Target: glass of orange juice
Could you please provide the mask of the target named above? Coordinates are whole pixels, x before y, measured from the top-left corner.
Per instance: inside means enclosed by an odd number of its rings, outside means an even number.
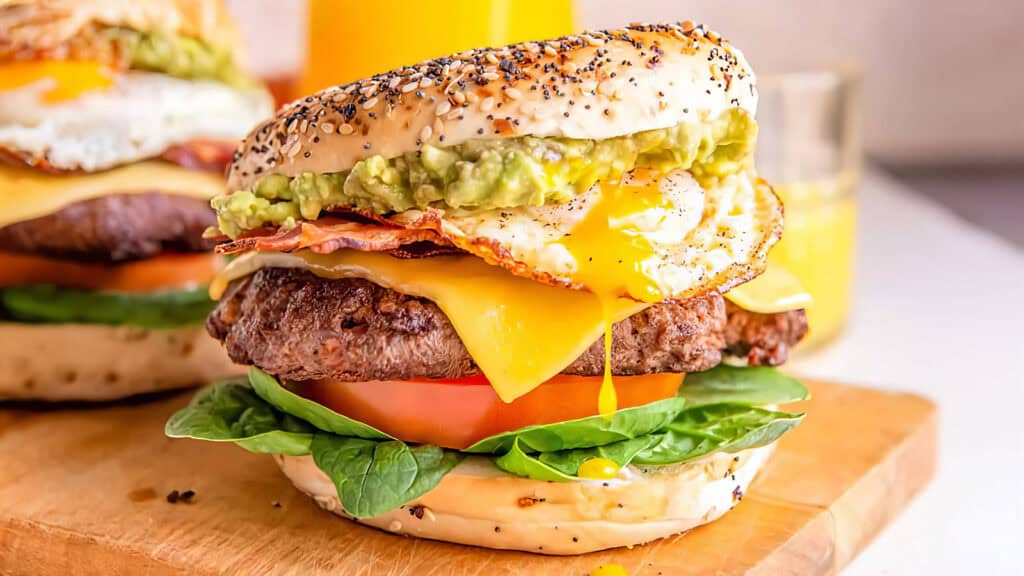
[[[769,264],[783,267],[797,276],[815,300],[807,312],[810,331],[802,347],[813,348],[830,340],[840,332],[849,315],[855,254],[856,196],[862,157],[860,137],[861,118],[859,74],[845,71],[820,71],[762,77],[759,82],[760,99],[758,112],[759,132],[757,163],[759,173],[774,186],[785,205],[785,234],[769,255]]]
[[[334,85],[342,84],[420,61],[483,46],[498,46],[522,41],[552,38],[574,32],[573,0],[372,0],[364,3],[336,0],[310,0],[307,57],[299,88],[302,95]],[[348,23],[339,29],[338,22]]]

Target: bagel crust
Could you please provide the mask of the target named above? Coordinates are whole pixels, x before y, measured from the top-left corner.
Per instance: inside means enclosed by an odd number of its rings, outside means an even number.
[[[0,59],[26,52],[39,53],[55,53],[77,36],[90,32],[92,27],[122,27],[144,32],[158,31],[194,37],[214,46],[224,47],[232,52],[236,62],[241,62],[244,53],[242,37],[224,2],[220,0],[89,0],[10,0],[0,3]]]
[[[165,330],[150,330],[137,327],[75,324],[38,324],[0,323],[0,400],[89,401],[111,400],[146,393],[199,385],[220,377],[241,372],[241,368],[233,364],[217,342],[206,335],[202,326],[189,326]]]
[[[229,191],[246,190],[266,174],[334,173],[349,170],[359,161],[375,155],[391,158],[419,149],[420,145],[453,146],[469,140],[524,136],[603,139],[715,118],[728,109],[741,108],[753,116],[757,100],[754,75],[741,53],[716,34],[687,21],[679,24],[635,25],[618,30],[594,31],[552,40],[474,50],[405,67],[342,86],[330,88],[281,108],[276,116],[255,128],[240,146],[229,173]]]
[[[483,457],[469,457],[442,479],[439,485],[422,497],[388,513],[355,521],[394,533],[490,548],[518,550],[555,555],[569,555],[640,544],[679,533],[719,518],[741,500],[750,483],[773,449],[774,444],[733,454],[716,453],[696,461],[674,466],[625,468],[617,479],[571,482],[547,482],[507,475]],[[315,464],[311,456],[274,456],[277,463],[299,490],[314,498],[319,506],[345,518],[352,518],[343,511],[333,483]]]

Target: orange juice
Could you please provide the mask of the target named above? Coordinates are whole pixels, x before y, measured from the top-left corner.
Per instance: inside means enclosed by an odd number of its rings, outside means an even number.
[[[307,94],[332,85],[342,84],[401,66],[477,47],[502,45],[521,41],[551,38],[571,33],[573,29],[572,0],[373,0],[366,2],[335,0],[309,0],[309,34],[307,60],[299,92]]]
[[[778,184],[775,189],[785,203],[785,230],[782,238],[769,254],[769,261],[785,268],[796,276],[813,298],[813,304],[806,310],[810,329],[807,337],[801,344],[801,348],[809,348],[819,345],[837,335],[848,316],[851,299],[857,206],[853,191],[855,178],[851,175],[841,175],[835,179]]]

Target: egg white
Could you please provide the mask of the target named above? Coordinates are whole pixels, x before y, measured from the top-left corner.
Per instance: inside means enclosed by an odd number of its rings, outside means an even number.
[[[41,95],[51,87],[53,80],[46,79],[15,90],[0,91],[0,147],[37,157],[45,156],[55,168],[94,171],[159,155],[171,145],[201,138],[240,139],[257,123],[272,112],[273,106],[270,96],[262,89],[240,89],[215,82],[186,80],[160,74],[130,71],[119,75],[111,89],[88,91],[75,99],[54,103],[46,103]]]
[[[648,240],[657,255],[643,270],[659,287],[667,298],[687,297],[713,290],[724,290],[749,278],[763,270],[768,249],[782,232],[782,207],[776,195],[751,172],[733,174],[704,187],[687,171],[677,171],[660,178],[656,185],[666,200],[667,207],[653,207],[623,218],[629,222],[611,222],[612,227],[627,225]],[[601,196],[601,188],[596,186],[567,203],[496,210],[440,209],[442,232],[460,247],[519,273],[541,280],[586,289],[574,276],[579,267],[573,255],[560,243],[587,214]],[[410,222],[422,218],[423,212],[409,211],[398,216],[396,220]]]

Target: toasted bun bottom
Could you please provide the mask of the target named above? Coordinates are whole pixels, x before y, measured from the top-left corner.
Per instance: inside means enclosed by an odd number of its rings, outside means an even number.
[[[685,465],[656,467],[628,467],[617,479],[561,483],[540,481],[506,475],[483,457],[470,457],[448,474],[434,490],[397,510],[357,521],[386,531],[420,537],[499,549],[509,549],[556,555],[580,554],[609,548],[634,545],[676,534],[715,520],[736,505],[773,449],[773,445],[732,454],[719,453]],[[334,485],[309,456],[301,457],[275,455],[276,462],[298,489],[314,498],[321,507],[346,518]]]
[[[78,400],[96,401],[116,399],[138,394],[197,385],[242,370],[230,361],[218,342],[210,337],[201,325],[164,330],[150,330],[136,327],[74,324],[34,324],[0,323],[0,399],[46,400],[51,401]]]

